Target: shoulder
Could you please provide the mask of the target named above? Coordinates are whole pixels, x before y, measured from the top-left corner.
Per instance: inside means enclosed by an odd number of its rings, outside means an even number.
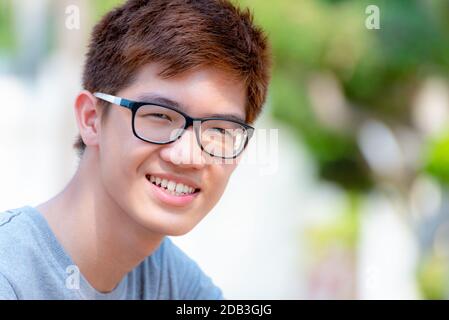
[[[28,207],[23,207],[9,210],[0,213],[0,273],[5,272],[10,269],[14,269],[21,265],[25,265],[28,261],[28,260],[33,258],[35,245],[36,233],[38,233],[32,222],[27,215]]]
[[[0,248],[2,253],[8,250],[8,249],[17,248],[17,244],[23,243],[29,235],[29,231],[30,227],[29,223],[25,217],[26,207],[21,208],[13,209],[2,212],[0,212]]]
[[[4,230],[10,226],[12,221],[17,217],[21,215],[25,210],[25,206],[21,208],[7,210],[3,212],[0,212],[0,230]]]
[[[160,276],[163,278],[170,279],[171,285],[176,287],[180,299],[223,299],[221,290],[215,285],[210,277],[206,275],[197,263],[167,237],[165,237],[159,248],[155,253],[153,258],[156,259],[161,267],[160,272]]]
[[[0,300],[16,300],[18,299],[17,294],[16,294],[12,285],[7,278],[0,273]]]
[[[17,299],[18,297],[12,283],[12,279],[16,279],[15,274],[24,266],[29,265],[28,260],[32,255],[29,249],[28,241],[30,232],[24,214],[25,208],[19,208],[0,212],[0,296],[0,300],[4,300]]]

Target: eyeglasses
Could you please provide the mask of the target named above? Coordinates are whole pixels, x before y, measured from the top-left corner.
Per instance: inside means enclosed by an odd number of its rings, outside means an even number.
[[[245,123],[233,120],[218,117],[202,118],[194,118],[173,107],[158,103],[133,101],[107,94],[97,92],[93,95],[105,101],[130,109],[132,112],[132,129],[135,136],[144,141],[156,144],[168,144],[173,142],[180,138],[184,131],[192,125],[195,132],[197,142],[201,150],[214,157],[225,159],[230,159],[235,158],[244,150],[248,143],[254,132],[254,128]]]

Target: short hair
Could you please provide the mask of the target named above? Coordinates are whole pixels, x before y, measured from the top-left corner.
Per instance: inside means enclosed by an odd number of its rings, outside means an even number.
[[[91,92],[103,92],[113,94],[131,84],[139,68],[146,64],[154,62],[160,63],[164,66],[159,76],[169,78],[197,67],[212,66],[236,76],[244,83],[247,95],[245,110],[247,122],[252,124],[260,113],[266,98],[271,69],[271,52],[267,37],[263,30],[254,24],[253,15],[248,8],[242,9],[227,0],[129,0],[105,15],[93,29],[83,72],[83,88]],[[82,155],[86,146],[79,135],[73,147]],[[107,103],[101,102],[102,107],[107,107]],[[108,113],[106,108],[104,116]]]

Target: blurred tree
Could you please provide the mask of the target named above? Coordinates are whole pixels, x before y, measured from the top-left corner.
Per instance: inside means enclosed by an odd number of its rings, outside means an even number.
[[[0,55],[8,55],[13,53],[16,45],[15,40],[15,36],[13,28],[13,13],[12,9],[13,9],[11,1],[1,1],[0,4]]]
[[[417,93],[427,79],[432,76],[449,77],[449,1],[388,0],[331,0],[309,1],[284,0],[276,3],[260,0],[240,0],[239,3],[249,6],[255,13],[255,18],[268,33],[273,48],[275,64],[270,94],[271,110],[275,117],[291,127],[315,160],[320,178],[337,184],[350,193],[363,193],[373,188],[381,189],[385,182],[392,183],[400,192],[403,198],[401,202],[406,204],[411,183],[422,170],[407,166],[406,174],[395,180],[379,175],[369,166],[359,142],[361,126],[368,120],[374,120],[383,124],[394,134],[396,129],[403,128],[419,133],[412,120],[412,106]],[[444,183],[449,183],[449,135],[430,140],[422,167]],[[328,225],[320,232],[315,232],[318,243],[323,234],[332,235],[340,234],[342,239],[357,233],[352,216],[348,216],[349,221],[337,223],[331,230]],[[437,269],[429,265],[418,272],[424,295],[428,297],[441,296],[446,291],[434,288],[428,283]],[[380,10],[380,30],[370,30],[365,27],[365,8],[369,5],[377,5]],[[342,226],[346,226],[346,232],[341,233]],[[341,120],[340,115],[345,115],[346,119]],[[423,258],[429,255],[424,253]]]
[[[100,1],[93,1],[91,2],[92,8],[92,18],[94,22],[98,21],[104,14],[113,8],[123,3],[123,0],[102,0]]]
[[[442,183],[449,186],[449,132],[445,132],[445,133],[433,138],[434,139],[429,139],[427,151],[425,155],[425,169],[429,174],[433,176],[437,179]]]
[[[446,75],[449,70],[449,35],[448,31],[449,6],[447,2],[424,2],[415,0],[381,1],[306,1],[283,0],[275,6],[268,2],[260,0],[243,0],[239,2],[254,8],[255,17],[268,32],[272,43],[275,59],[271,98],[274,116],[291,126],[308,148],[318,164],[319,174],[323,178],[337,183],[346,189],[364,191],[373,186],[372,174],[366,164],[357,144],[357,125],[345,132],[338,132],[320,122],[307,89],[310,79],[316,74],[324,71],[332,73],[336,78],[343,92],[346,104],[358,120],[373,118],[386,122],[389,126],[410,125],[410,105],[421,80],[436,72]],[[381,14],[381,30],[366,30],[364,23],[366,18],[365,9],[368,4],[378,4]]]

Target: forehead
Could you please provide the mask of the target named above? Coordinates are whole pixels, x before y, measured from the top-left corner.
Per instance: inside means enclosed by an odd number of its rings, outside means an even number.
[[[245,120],[247,99],[246,92],[246,88],[243,82],[230,74],[214,68],[197,68],[169,78],[164,78],[159,75],[163,67],[161,64],[152,63],[144,66],[136,73],[135,79],[131,85],[120,92],[123,97],[142,101],[142,97],[156,96],[163,97],[176,102],[183,107],[185,111],[193,116],[201,117],[207,114],[232,114]]]

